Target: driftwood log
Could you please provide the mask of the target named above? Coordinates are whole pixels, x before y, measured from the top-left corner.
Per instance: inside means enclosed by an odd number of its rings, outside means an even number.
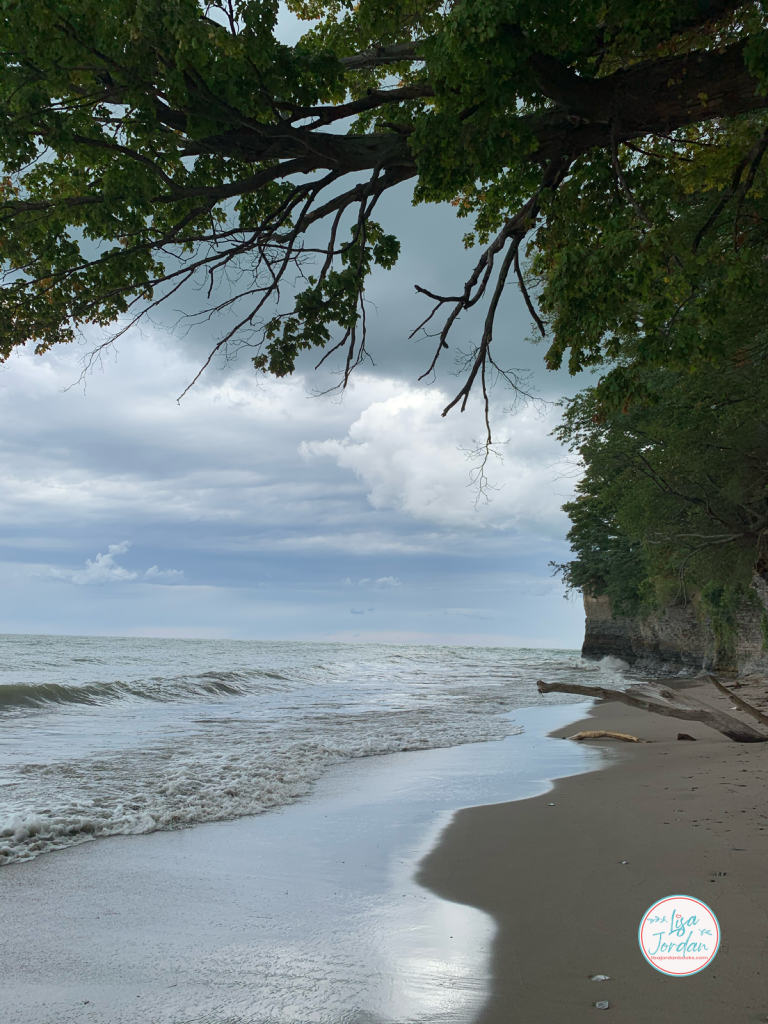
[[[646,683],[636,683],[622,690],[576,684],[550,683],[538,680],[537,686],[540,693],[558,692],[621,702],[636,708],[669,717],[699,722],[722,733],[737,742],[768,742],[768,732],[764,733],[741,721],[690,696],[686,696],[663,685]]]
[[[565,738],[570,740],[579,741],[586,739],[606,738],[637,743],[645,743],[652,742],[647,740],[628,734],[605,730],[586,730]]]
[[[751,705],[722,684],[720,680],[711,673],[707,673],[707,677],[717,689],[729,699],[738,707],[755,718],[768,728],[768,716],[755,707]]]

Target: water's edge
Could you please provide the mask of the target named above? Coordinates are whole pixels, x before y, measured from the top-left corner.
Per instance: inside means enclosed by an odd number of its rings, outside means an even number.
[[[410,647],[404,645],[173,641],[118,641],[111,638],[13,637],[0,637],[0,864],[25,860],[99,838],[173,830],[252,815],[305,799],[326,773],[341,764],[395,752],[427,750],[502,739],[518,729],[508,716],[514,707],[573,704],[575,699],[558,693],[542,699],[532,682],[536,679],[620,683],[621,662],[586,663],[576,651]]]
[[[6,1018],[11,1024],[44,1024],[53,1019],[91,1024],[187,1024],[216,1021],[231,1024],[348,1024],[352,1022],[470,1024],[490,991],[489,966],[495,923],[480,911],[440,899],[416,883],[417,868],[457,811],[464,807],[522,799],[550,789],[553,779],[601,766],[599,753],[547,738],[549,731],[583,716],[587,705],[519,709],[509,716],[526,731],[504,740],[367,758],[335,766],[320,779],[308,799],[258,816],[139,836],[120,836],[6,867],[1,874],[9,955],[0,962]]]

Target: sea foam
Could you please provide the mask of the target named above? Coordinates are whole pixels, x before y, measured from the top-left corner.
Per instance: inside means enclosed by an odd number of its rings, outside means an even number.
[[[618,666],[582,662],[576,652],[365,645],[164,641],[23,637],[2,639],[7,652],[0,684],[0,715],[4,736],[0,804],[0,863],[22,860],[108,835],[145,833],[255,814],[307,797],[317,779],[336,764],[370,756],[502,739],[519,731],[510,713],[515,707],[570,700],[559,695],[542,699],[535,689],[535,678],[620,681]]]

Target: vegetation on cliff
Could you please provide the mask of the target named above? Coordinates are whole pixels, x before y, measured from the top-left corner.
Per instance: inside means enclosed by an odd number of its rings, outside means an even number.
[[[753,584],[768,576],[768,211],[768,179],[760,163],[748,188],[723,188],[718,192],[680,190],[668,273],[633,301],[632,276],[638,257],[614,263],[615,278],[628,281],[626,317],[632,332],[651,329],[653,343],[635,357],[631,340],[601,381],[566,404],[559,436],[583,461],[585,471],[575,500],[564,506],[573,523],[569,535],[575,558],[558,568],[569,588],[610,597],[615,614],[634,615],[693,598],[711,624],[716,657],[726,663],[732,654],[737,611],[746,600],[761,604]],[[675,278],[692,280],[689,295],[661,325],[653,319],[671,298],[667,290]],[[691,344],[689,360],[646,358],[647,349],[680,351]],[[676,175],[672,168],[663,182],[665,190],[672,189]],[[708,223],[709,234],[703,246],[699,236]]]
[[[693,599],[711,624],[715,654],[726,662],[733,651],[736,614],[745,601],[763,605],[764,632],[768,627],[768,329],[768,175],[763,157],[768,146],[768,118],[752,113],[689,138],[689,150],[661,139],[643,143],[644,156],[655,161],[659,174],[632,191],[635,213],[646,232],[628,246],[626,211],[600,201],[592,182],[567,181],[557,201],[576,188],[583,208],[578,222],[566,227],[561,219],[541,229],[530,268],[559,339],[568,331],[580,333],[585,351],[590,337],[601,340],[594,363],[606,366],[600,381],[566,404],[559,436],[581,459],[585,470],[575,500],[567,504],[574,560],[557,567],[569,588],[610,597],[615,614],[632,615]]]
[[[583,458],[586,469],[575,500],[564,506],[573,523],[569,535],[576,557],[561,569],[569,587],[595,594],[609,594],[617,614],[633,614],[698,594],[712,609],[720,608],[723,614],[750,585],[761,539],[768,522],[768,348],[689,371],[653,370],[641,374],[646,401],[607,414],[600,406],[599,387],[586,390],[568,404],[560,434]]]

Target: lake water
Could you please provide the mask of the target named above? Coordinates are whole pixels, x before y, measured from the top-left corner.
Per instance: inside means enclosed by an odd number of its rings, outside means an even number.
[[[252,815],[305,798],[332,767],[369,756],[498,740],[520,731],[510,711],[535,705],[572,702],[568,696],[539,696],[534,680],[618,683],[620,664],[584,662],[576,651],[289,642],[182,640],[3,635],[0,680],[0,863],[9,863],[109,835],[150,833]]]

